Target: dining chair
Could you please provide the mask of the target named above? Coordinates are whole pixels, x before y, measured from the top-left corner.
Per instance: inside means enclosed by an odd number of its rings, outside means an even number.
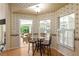
[[[39,37],[46,37],[46,33],[41,33],[40,32]],[[37,52],[38,51],[40,47],[39,44],[41,42],[37,42],[36,47]],[[42,40],[44,40],[43,38]]]
[[[43,52],[44,54],[46,49],[47,49],[47,55],[51,55],[51,45],[52,39],[52,35],[50,33],[49,37],[49,41],[46,37],[47,40],[44,40],[41,44]]]
[[[27,37],[28,39],[29,44],[28,45],[28,52],[29,54],[31,43],[32,45],[32,50],[33,54],[31,55],[34,55],[34,49],[36,41],[33,37],[32,39],[32,34],[29,33]]]
[[[21,37],[23,40],[23,44],[24,42],[28,43],[28,41],[27,36],[25,37]]]
[[[47,55],[50,55],[51,57],[51,48],[52,40],[53,38],[53,41],[56,36],[56,34],[50,34],[49,39],[50,40],[44,40],[41,44],[42,47],[43,45],[43,52],[46,53],[44,52],[46,49],[47,47]]]
[[[29,32],[27,36],[28,44],[28,54],[30,50],[30,44],[32,39],[31,38],[31,34]]]
[[[40,33],[41,38],[42,37],[46,37],[46,34],[48,33]]]

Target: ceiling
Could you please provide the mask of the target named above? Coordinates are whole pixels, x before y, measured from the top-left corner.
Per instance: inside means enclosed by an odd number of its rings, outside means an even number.
[[[46,3],[42,4],[38,3],[10,3],[11,10],[13,13],[17,13],[28,14],[38,14],[35,12],[36,11],[31,8],[32,7],[40,4],[41,5],[44,7],[40,8],[40,10],[39,14],[43,14],[51,12],[55,12],[56,11],[62,7],[64,7],[64,6],[68,4],[66,3]]]

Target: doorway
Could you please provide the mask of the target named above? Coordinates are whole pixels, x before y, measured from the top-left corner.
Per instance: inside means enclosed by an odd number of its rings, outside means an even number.
[[[20,29],[19,27],[20,31],[20,46],[23,47],[27,46],[28,41],[27,38],[27,34],[32,32],[32,20],[20,19]]]

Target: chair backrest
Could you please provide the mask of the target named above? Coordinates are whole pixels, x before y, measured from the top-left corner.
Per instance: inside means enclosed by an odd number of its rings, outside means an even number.
[[[38,35],[38,33],[33,33],[33,35]]]
[[[40,35],[38,33],[34,33],[33,32],[32,37],[38,37]]]
[[[42,37],[46,37],[46,33],[40,33],[41,38]]]
[[[50,34],[50,38],[49,43],[50,45],[52,43],[52,39],[53,39],[53,41],[56,36],[56,34]]]
[[[32,40],[32,37],[31,39],[32,35],[31,33],[28,33],[27,37],[28,41]]]

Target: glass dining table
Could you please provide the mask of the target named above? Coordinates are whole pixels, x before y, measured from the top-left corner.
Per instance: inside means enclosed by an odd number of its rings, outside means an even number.
[[[37,42],[34,44],[33,42],[32,46],[33,54],[34,56],[35,51],[34,47],[37,48],[39,48],[41,57],[42,55],[42,48],[41,44],[45,39],[45,37],[39,37],[41,36],[37,37],[31,37],[34,42]],[[40,46],[38,47],[33,46],[35,45],[38,44]]]

